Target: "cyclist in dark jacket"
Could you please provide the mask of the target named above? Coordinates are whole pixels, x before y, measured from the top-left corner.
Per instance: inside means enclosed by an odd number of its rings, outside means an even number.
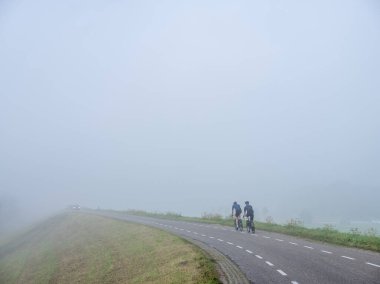
[[[249,203],[249,201],[246,201],[245,204],[246,204],[244,208],[244,217],[247,217],[247,228],[248,232],[252,231],[252,233],[255,233],[255,226],[253,221],[254,217],[254,212],[253,208]]]
[[[253,221],[254,216],[254,212],[253,208],[249,203],[249,201],[246,201],[245,204],[246,204],[244,208],[244,216],[251,216],[251,217]]]

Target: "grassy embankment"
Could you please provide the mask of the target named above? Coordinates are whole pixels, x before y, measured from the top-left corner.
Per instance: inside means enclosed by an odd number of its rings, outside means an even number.
[[[165,283],[219,283],[217,273],[213,264],[199,249],[186,241],[163,231],[140,225],[113,220],[89,214],[77,213],[70,213],[60,215],[40,224],[29,231],[0,245],[0,283]]]
[[[365,233],[353,228],[349,233],[339,231],[330,226],[327,226],[323,228],[316,228],[312,229],[303,227],[299,222],[292,220],[287,225],[281,225],[273,223],[255,222],[256,229],[280,233],[313,240],[350,247],[360,248],[373,251],[380,252],[380,237],[373,231],[369,231]],[[221,224],[222,225],[232,226],[232,222],[231,218],[223,218],[222,216],[215,214],[205,214],[202,218],[181,216],[180,214],[170,212],[166,213],[154,213],[137,210],[129,210],[124,212],[124,213],[169,219],[200,222]]]

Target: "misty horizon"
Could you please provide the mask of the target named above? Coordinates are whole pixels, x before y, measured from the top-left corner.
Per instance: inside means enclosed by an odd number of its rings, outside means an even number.
[[[23,1],[1,1],[0,9],[0,230],[8,223],[30,220],[56,212],[76,203],[84,207],[120,210],[135,209],[164,212],[177,212],[189,216],[199,216],[205,212],[229,215],[233,201],[252,203],[258,218],[264,219],[269,214],[277,223],[297,218],[313,221],[363,221],[380,220],[380,148],[380,97],[378,93],[380,85],[380,7],[377,1],[312,1],[307,3],[267,1],[205,1],[180,2],[174,1],[81,1],[51,2],[43,0],[31,2]]]

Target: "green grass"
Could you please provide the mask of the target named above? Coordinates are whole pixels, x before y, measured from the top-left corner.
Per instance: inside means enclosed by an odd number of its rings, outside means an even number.
[[[35,227],[29,231],[0,246],[0,283],[211,283],[219,283],[218,276],[213,263],[201,250],[184,240],[160,230],[144,226],[115,220],[90,214],[76,212],[57,216]]]
[[[360,232],[356,229],[353,229],[349,232],[341,232],[330,226],[327,226],[323,228],[313,228],[313,229],[304,227],[299,223],[291,219],[288,224],[282,225],[273,223],[255,222],[256,229],[261,230],[280,233],[322,242],[344,246],[357,248],[380,252],[380,237],[376,235],[372,230],[365,233]],[[203,214],[203,218],[181,216],[181,214],[169,212],[167,213],[147,212],[139,210],[128,210],[121,213],[130,214],[167,219],[201,222],[208,223],[219,224],[228,226],[232,226],[233,222],[231,218],[223,218],[217,214]]]

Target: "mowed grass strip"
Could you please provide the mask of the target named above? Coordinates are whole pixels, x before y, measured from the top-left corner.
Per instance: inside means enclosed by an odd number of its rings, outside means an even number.
[[[184,240],[160,230],[89,214],[79,213],[69,213],[57,216],[39,225],[25,234],[18,237],[0,247],[0,283],[219,283],[218,276],[212,261],[207,258],[201,250]]]

